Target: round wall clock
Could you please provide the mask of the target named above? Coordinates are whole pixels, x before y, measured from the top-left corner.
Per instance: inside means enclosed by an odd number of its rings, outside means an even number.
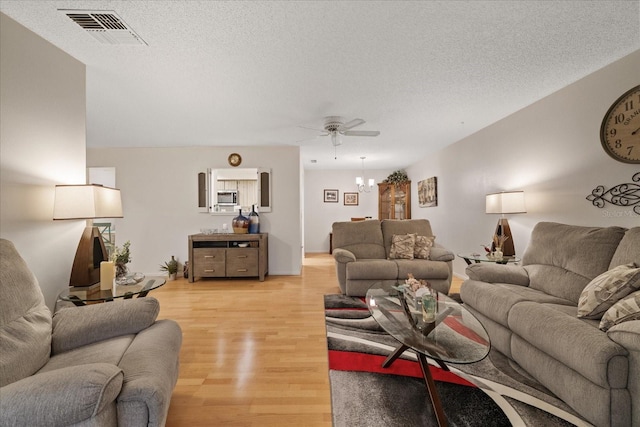
[[[228,162],[231,166],[236,167],[240,165],[242,161],[242,160],[241,156],[237,153],[233,153],[228,156]]]
[[[603,148],[611,157],[619,161],[627,163],[640,163],[640,85],[631,89],[618,98],[611,106],[605,115],[601,125],[600,136]]]

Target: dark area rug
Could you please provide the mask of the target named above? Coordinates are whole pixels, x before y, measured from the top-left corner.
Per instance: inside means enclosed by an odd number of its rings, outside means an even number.
[[[388,368],[382,368],[382,363],[398,344],[396,340],[384,332],[370,315],[363,299],[337,295],[325,295],[325,313],[329,360],[333,422],[335,427],[374,426],[388,427],[401,426],[437,426],[421,370],[414,353],[408,350]],[[502,354],[494,350],[481,362],[465,365],[449,364],[450,372],[442,370],[435,363],[430,366],[450,426],[543,426],[547,427],[590,426],[569,408]]]

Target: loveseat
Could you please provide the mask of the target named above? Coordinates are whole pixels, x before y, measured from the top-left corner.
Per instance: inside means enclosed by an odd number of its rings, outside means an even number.
[[[640,298],[640,227],[628,229],[617,227],[585,227],[546,222],[540,222],[532,230],[531,239],[520,265],[474,264],[465,269],[469,279],[462,283],[460,296],[467,309],[479,319],[490,335],[492,346],[510,358],[587,420],[597,426],[640,426],[640,319],[640,311],[637,306]]]
[[[382,282],[390,286],[406,279],[410,273],[417,279],[423,279],[429,281],[433,288],[444,293],[448,293],[452,278],[452,264],[454,254],[435,242],[429,220],[423,219],[395,220],[376,220],[372,220],[332,223],[333,241],[333,253],[339,285],[343,294],[350,296],[365,296],[366,292],[373,283]]]
[[[38,282],[10,241],[0,239],[0,426],[104,426],[111,425],[134,426],[161,426],[165,424],[171,396],[178,374],[178,357],[182,340],[182,332],[177,323],[171,320],[156,320],[159,310],[159,301],[150,297],[116,301],[82,307],[65,308],[57,311],[53,317],[45,304]]]

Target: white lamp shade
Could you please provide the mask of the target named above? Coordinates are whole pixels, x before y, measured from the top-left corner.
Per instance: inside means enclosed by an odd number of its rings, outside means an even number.
[[[356,183],[357,185],[361,185],[364,184],[363,179],[362,177],[356,177]]]
[[[486,213],[491,214],[503,214],[526,213],[524,197],[524,191],[514,191],[512,192],[504,192],[489,194],[486,195]]]
[[[123,216],[120,190],[118,189],[92,184],[90,185],[57,185],[55,188],[55,195],[53,220],[71,219],[122,218]]]
[[[375,183],[375,180],[372,178],[371,177],[368,181],[369,187],[373,187]]]

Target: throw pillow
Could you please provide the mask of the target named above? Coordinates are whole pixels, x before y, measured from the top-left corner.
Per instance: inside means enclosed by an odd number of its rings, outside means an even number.
[[[421,236],[417,235],[415,240],[414,253],[414,258],[423,259],[429,259],[431,246],[433,247],[435,236]]]
[[[636,291],[616,303],[605,312],[599,325],[600,330],[606,331],[613,326],[629,320],[640,320],[640,291]]]
[[[416,234],[408,234],[404,235],[392,235],[392,242],[389,257],[391,259],[413,259],[414,255],[414,248],[415,244]]]
[[[601,274],[595,278],[585,287],[580,296],[578,303],[578,317],[593,319],[598,319],[613,305],[622,298],[635,291],[640,289],[640,268],[633,263],[625,265],[621,265]]]

